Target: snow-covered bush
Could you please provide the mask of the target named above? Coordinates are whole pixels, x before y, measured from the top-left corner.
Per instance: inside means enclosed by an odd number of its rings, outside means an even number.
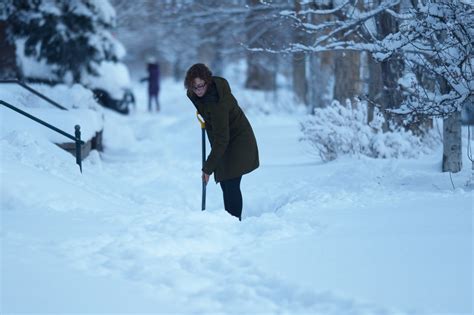
[[[382,127],[384,119],[375,109],[374,118],[369,126],[367,122],[367,107],[365,103],[359,102],[352,104],[348,102],[345,107],[336,100],[329,107],[315,109],[314,114],[300,124],[303,134],[301,141],[308,141],[324,161],[331,161],[342,155],[363,155],[376,158],[395,158],[402,157],[413,158],[422,153],[428,153],[434,141],[434,135],[430,133],[423,138],[417,136],[412,133],[401,128],[392,128],[387,132],[383,132]]]

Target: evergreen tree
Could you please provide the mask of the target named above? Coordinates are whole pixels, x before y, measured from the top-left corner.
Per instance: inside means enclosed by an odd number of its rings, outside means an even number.
[[[25,55],[47,63],[60,81],[81,82],[81,78],[86,74],[96,74],[95,67],[103,60],[116,61],[124,55],[124,47],[112,36],[111,32],[115,25],[115,12],[107,0],[10,0],[14,9],[6,18],[12,35],[17,39],[25,39]]]
[[[20,73],[16,62],[16,58],[14,40],[12,36],[9,31],[10,28],[6,18],[11,15],[14,9],[12,4],[12,0],[5,0],[0,3],[0,79],[11,79],[20,77]]]

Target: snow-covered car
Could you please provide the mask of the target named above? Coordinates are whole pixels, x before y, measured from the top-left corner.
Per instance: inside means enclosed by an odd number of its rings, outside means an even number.
[[[128,69],[125,64],[118,62],[103,61],[96,69],[98,76],[89,75],[84,79],[84,83],[88,88],[92,90],[97,101],[103,106],[117,111],[124,114],[128,114],[130,110],[130,107],[135,106],[135,97],[131,88],[131,82]]]

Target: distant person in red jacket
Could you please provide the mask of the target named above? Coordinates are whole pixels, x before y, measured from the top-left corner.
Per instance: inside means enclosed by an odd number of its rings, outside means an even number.
[[[154,99],[156,107],[156,111],[160,111],[159,99],[160,77],[160,70],[159,65],[154,57],[150,57],[148,60],[147,65],[148,76],[142,79],[141,82],[148,81],[148,109],[151,113],[152,109],[152,103]]]

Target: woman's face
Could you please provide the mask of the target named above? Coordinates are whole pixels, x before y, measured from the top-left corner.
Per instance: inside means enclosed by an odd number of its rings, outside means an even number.
[[[206,93],[207,89],[207,85],[205,81],[200,78],[195,78],[193,84],[192,89],[195,94],[199,97],[201,97]]]

